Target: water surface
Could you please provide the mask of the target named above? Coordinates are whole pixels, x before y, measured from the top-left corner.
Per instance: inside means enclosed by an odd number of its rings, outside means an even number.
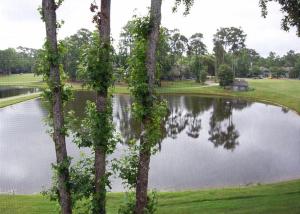
[[[152,157],[150,169],[150,187],[162,190],[179,190],[209,187],[240,185],[278,181],[300,177],[300,117],[295,113],[275,106],[238,100],[219,98],[209,98],[194,96],[169,95],[164,97],[168,100],[170,111],[164,127],[164,138],[161,144],[161,151]],[[39,99],[30,101],[0,109],[0,192],[14,191],[18,193],[31,193],[40,192],[43,186],[49,186],[51,178],[50,164],[55,161],[55,155],[54,146],[47,134],[43,119],[48,114]],[[139,125],[132,120],[129,108],[131,100],[127,95],[116,95],[113,100],[114,106],[114,121],[118,130],[122,133],[125,141],[139,135]],[[78,117],[82,117],[85,100],[94,98],[92,94],[83,92],[76,94],[76,101],[69,105],[69,109],[74,109]],[[68,138],[68,153],[78,160],[79,152],[75,145]],[[119,191],[123,190],[120,179],[113,179],[113,191]],[[122,155],[126,146],[119,144],[113,158]]]
[[[30,88],[18,87],[14,87],[0,86],[0,99],[2,98],[6,98],[14,96],[22,95],[27,94],[39,92],[39,89],[37,88]]]

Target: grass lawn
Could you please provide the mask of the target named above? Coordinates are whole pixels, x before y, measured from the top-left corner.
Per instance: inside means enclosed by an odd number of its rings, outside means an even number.
[[[5,76],[0,76],[0,85],[4,85],[21,86],[31,86],[40,87],[43,85],[42,78],[30,73],[31,74],[20,74]]]
[[[299,180],[280,183],[255,186],[218,189],[204,190],[184,192],[179,192],[159,193],[159,197],[158,214],[182,214],[215,213],[264,213],[269,214],[284,213],[300,213],[300,180]],[[39,213],[48,214],[56,213],[56,205],[39,195],[18,195],[14,196],[0,195],[0,214],[35,214]],[[117,213],[118,208],[124,200],[124,194],[118,193],[112,193],[108,195],[108,213],[113,214]]]

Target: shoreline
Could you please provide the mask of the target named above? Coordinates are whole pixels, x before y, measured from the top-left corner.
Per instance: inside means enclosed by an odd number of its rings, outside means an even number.
[[[277,185],[284,184],[292,182],[300,182],[300,176],[295,178],[280,179],[277,181],[273,181],[262,183],[259,182],[255,183],[244,184],[236,185],[224,185],[207,187],[199,188],[190,188],[178,190],[169,190],[147,189],[150,191],[155,191],[159,193],[165,193],[169,194],[176,193],[197,192],[212,191],[217,191],[229,189],[244,189],[257,187]],[[17,193],[13,191],[11,192],[0,192],[0,196],[33,196],[40,195],[42,194],[38,192],[36,193],[31,193],[27,194],[23,193]],[[107,192],[110,194],[124,194],[128,191],[123,191],[125,192]]]
[[[172,95],[182,95],[210,97],[217,97],[235,99],[242,99],[246,101],[256,102],[264,104],[267,104],[279,107],[286,108],[291,111],[292,111],[297,114],[300,115],[300,109],[297,109],[291,106],[283,104],[279,102],[276,102],[267,98],[261,98],[249,96],[242,94],[246,92],[238,92],[238,94],[235,94],[234,92],[222,89],[223,88],[218,87],[218,89],[223,90],[225,91],[223,92],[217,93],[205,92],[197,91],[199,92],[189,91],[177,92],[163,91],[164,89],[171,90],[167,88],[159,88],[158,90],[158,94]],[[0,99],[0,109],[3,108],[34,99],[42,97],[41,96],[42,92],[37,92],[39,93],[34,93],[22,95],[14,96],[6,98]],[[123,87],[117,86],[116,89],[112,89],[112,91],[117,91],[112,93],[114,94],[129,94],[128,88],[127,87]],[[84,89],[74,88],[73,91],[85,91],[88,89]],[[195,89],[195,88],[192,87],[188,89]],[[196,89],[201,89],[201,87],[197,88]],[[215,86],[209,86],[212,87],[217,87]],[[5,85],[0,85],[3,86]],[[205,87],[208,88],[210,87]]]

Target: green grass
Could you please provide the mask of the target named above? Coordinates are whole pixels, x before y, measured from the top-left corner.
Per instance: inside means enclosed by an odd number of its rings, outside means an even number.
[[[180,192],[175,192],[159,193],[159,197],[158,214],[182,214],[215,213],[247,213],[251,214],[256,213],[276,214],[295,213],[300,213],[300,180],[296,180],[282,183],[243,187],[204,190]],[[34,214],[38,213],[49,214],[56,213],[56,205],[39,195],[18,195],[14,196],[0,195],[0,214]],[[118,208],[124,200],[124,194],[120,193],[112,193],[108,195],[108,201],[107,203],[108,213],[113,214],[117,213]]]
[[[40,93],[32,93],[34,94],[29,94],[16,96],[7,98],[4,98],[0,100],[0,108],[1,108],[11,105],[26,101],[26,100],[35,99],[33,98],[38,98],[40,95]]]
[[[5,76],[0,76],[0,85],[13,86],[29,86],[40,87],[44,85],[42,81],[42,78],[30,73],[31,74],[21,74]]]
[[[287,107],[300,113],[300,80],[284,80],[270,79],[256,80],[248,79],[251,90],[247,92],[235,92],[221,88],[217,86],[202,86],[192,81],[163,82],[163,87],[157,89],[159,93],[188,94],[193,94],[215,96],[238,97],[256,101],[270,103]],[[43,88],[47,86],[42,82],[40,77],[37,77],[32,74],[21,74],[23,75],[0,76],[0,86],[17,86],[38,87]],[[114,93],[130,93],[126,85],[117,85],[113,90]],[[74,90],[82,90],[81,84],[72,84]],[[7,104],[14,104],[12,100]]]
[[[222,96],[244,98],[250,100],[257,101],[279,105],[287,107],[296,111],[300,114],[300,81],[298,80],[266,79],[260,80],[246,79],[249,83],[251,89],[246,92],[235,92],[218,87],[220,86],[204,87],[200,86],[194,82],[190,81],[175,82],[171,82],[165,83],[163,87],[159,89],[159,93],[171,93],[194,94],[216,96]]]

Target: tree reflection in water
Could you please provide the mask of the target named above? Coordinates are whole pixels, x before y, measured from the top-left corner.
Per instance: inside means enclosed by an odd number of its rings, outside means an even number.
[[[198,139],[202,130],[204,113],[209,114],[209,127],[208,132],[209,136],[208,141],[212,143],[216,148],[221,146],[225,149],[233,151],[239,144],[239,133],[234,123],[233,116],[233,111],[239,111],[251,105],[251,103],[246,101],[236,99],[214,98],[209,97],[168,95],[163,97],[168,101],[169,107],[169,113],[162,127],[164,130],[164,135],[162,140],[169,137],[169,138],[176,139],[179,135],[185,133],[189,138]],[[119,130],[123,137],[125,145],[130,139],[138,139],[140,132],[140,126],[133,118],[130,110],[131,100],[129,96],[125,95],[115,95],[114,100],[114,121],[118,130]],[[85,98],[91,98],[85,93],[81,93],[83,94],[77,95],[77,99],[82,103]],[[70,107],[80,112],[79,108],[84,108],[79,105],[73,103]]]
[[[213,143],[215,147],[223,146],[226,149],[230,150],[234,150],[239,143],[238,141],[239,135],[238,131],[235,129],[235,125],[233,124],[232,113],[232,108],[233,110],[232,104],[230,101],[220,100],[216,100],[214,104],[213,105],[213,111],[210,120],[210,127],[209,134],[210,136],[208,140]]]

